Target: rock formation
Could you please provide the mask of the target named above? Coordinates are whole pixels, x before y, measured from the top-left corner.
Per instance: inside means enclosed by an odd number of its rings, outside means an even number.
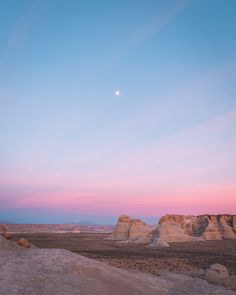
[[[144,222],[139,219],[132,219],[129,217],[125,215],[121,215],[118,220],[118,222],[113,232],[110,237],[110,239],[119,240],[128,240],[132,241],[144,239],[148,236],[150,232],[150,228]]]
[[[8,240],[2,236],[0,234],[0,250],[14,250],[20,248],[17,244],[13,242]]]
[[[206,270],[204,275],[205,279],[211,283],[218,284],[220,284],[221,285],[226,283],[229,279],[230,275],[228,270],[224,265],[218,264],[213,264]]]
[[[87,258],[66,250],[58,249],[30,249],[26,251],[0,251],[0,261],[1,269],[0,273],[1,291],[1,295],[17,295],[21,294],[28,295],[73,295],[77,294],[86,295],[95,295],[99,294],[106,295],[164,295],[171,294],[180,295],[185,294],[194,295],[198,294],[205,295],[213,294],[218,295],[235,295],[234,291],[227,289],[223,287],[210,284],[206,281],[199,278],[195,278],[185,275],[170,273],[164,273],[159,276],[155,276],[147,274],[133,273],[107,265],[104,263]]]
[[[122,215],[119,219],[116,228],[110,237],[111,239],[120,240],[145,242],[149,242],[151,246],[168,246],[168,243],[175,242],[197,241],[229,239],[236,239],[236,215],[205,215],[195,216],[173,215],[166,215],[162,217],[154,230],[151,230],[145,223],[140,220],[132,219],[128,216]]]
[[[29,241],[24,238],[20,238],[18,241],[19,246],[26,248],[30,248],[31,246],[29,242]]]
[[[160,241],[169,242],[197,241],[204,240],[236,239],[236,232],[233,225],[235,220],[236,216],[230,215],[206,215],[194,216],[172,215],[166,215],[160,219],[159,223],[157,227],[153,232],[153,238],[159,239]]]
[[[218,264],[212,264],[204,273],[203,278],[207,280],[208,282],[213,284],[220,285],[236,290],[236,275],[230,275],[230,274],[228,270],[224,265]]]

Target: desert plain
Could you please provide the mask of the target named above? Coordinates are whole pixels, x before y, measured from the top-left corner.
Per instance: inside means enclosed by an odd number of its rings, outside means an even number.
[[[193,274],[201,269],[206,269],[211,265],[217,263],[225,265],[231,273],[236,275],[236,240],[228,240],[206,241],[192,242],[170,243],[170,247],[166,248],[151,248],[146,246],[146,244],[124,243],[106,239],[111,234],[107,233],[84,233],[56,233],[18,234],[13,236],[13,240],[17,240],[22,236],[39,248],[54,248],[65,249],[81,255],[101,261],[113,266],[130,270],[145,272],[157,275],[162,271],[181,272],[190,272]]]

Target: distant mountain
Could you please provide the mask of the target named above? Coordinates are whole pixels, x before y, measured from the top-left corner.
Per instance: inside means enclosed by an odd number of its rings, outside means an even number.
[[[80,220],[71,222],[70,224],[79,226],[81,232],[109,232],[109,233],[113,231],[114,230],[114,226],[112,225],[102,224],[98,224],[92,221],[84,219],[82,219]]]

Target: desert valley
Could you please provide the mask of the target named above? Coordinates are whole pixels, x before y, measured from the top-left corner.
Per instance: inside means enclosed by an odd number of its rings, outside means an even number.
[[[49,295],[58,294],[105,294],[109,295],[114,294],[138,294],[158,294],[236,294],[236,215],[207,215],[197,216],[167,215],[162,217],[156,226],[150,226],[138,219],[132,219],[128,216],[121,215],[113,231],[107,232],[97,229],[92,232],[66,225],[43,226],[33,225],[29,227],[22,225],[5,225],[1,227],[3,231],[0,243],[0,257],[1,267],[0,271],[1,289],[1,294],[45,294]]]

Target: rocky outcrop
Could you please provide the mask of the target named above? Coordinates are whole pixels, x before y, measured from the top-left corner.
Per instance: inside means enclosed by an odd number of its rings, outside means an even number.
[[[202,279],[174,273],[164,273],[159,276],[137,273],[132,273],[125,270],[109,266],[104,263],[90,259],[68,251],[60,249],[30,249],[26,251],[0,251],[0,262],[1,270],[0,274],[1,290],[1,295],[17,295],[21,294],[28,295],[67,295],[84,294],[95,295],[99,294],[106,295],[164,295],[171,294],[180,295],[185,294],[194,295],[198,294],[205,295],[213,294],[218,295],[232,295],[236,293],[223,287],[213,285]]]
[[[111,233],[110,239],[119,240],[126,240],[135,241],[145,239],[149,234],[150,233],[150,229],[148,225],[139,219],[132,219],[128,216],[122,214],[119,218],[118,222],[112,234]]]
[[[211,283],[218,284],[223,285],[221,284],[226,284],[226,283],[229,279],[230,275],[228,270],[224,265],[218,264],[213,264],[206,270],[204,275],[205,279]]]
[[[24,238],[20,238],[18,241],[18,245],[25,248],[30,248],[31,246],[29,242],[29,241]]]
[[[12,241],[7,240],[7,239],[0,235],[0,250],[14,250],[19,248],[19,246],[15,243]]]
[[[236,233],[236,215],[234,215],[233,218],[233,229]]]
[[[160,219],[158,226],[154,229],[152,233],[152,237],[158,241],[167,242],[165,243],[174,242],[194,241],[209,240],[234,239],[236,239],[235,222],[235,215],[205,215],[195,216],[173,215],[166,215]]]
[[[28,242],[25,238],[21,238],[17,241],[11,241],[5,238],[4,236],[0,235],[0,250],[18,250],[23,248],[27,249],[32,248],[36,248],[36,247]]]
[[[202,240],[202,239],[197,233],[199,230],[198,220],[196,216],[171,215],[166,215],[160,219],[158,226],[153,230],[152,235],[153,233],[153,238],[166,243],[179,241],[180,242],[193,241]]]
[[[228,215],[218,215],[214,216],[210,215],[205,215],[201,218],[205,218],[207,221],[207,225],[205,229],[204,230],[203,237],[207,240],[229,239],[233,239],[236,238],[236,231],[235,224],[234,226],[236,216]]]
[[[201,241],[208,240],[236,239],[236,215],[204,215],[196,216],[188,215],[190,216],[180,215],[166,215],[162,217],[154,230],[152,230],[143,222],[137,219],[133,219],[123,214],[119,219],[116,228],[110,237],[111,239],[127,241],[145,242],[149,242],[151,246],[168,246],[168,243],[175,242]]]
[[[218,285],[220,285],[236,290],[236,275],[230,275],[229,271],[228,270],[224,265],[218,264],[213,264],[204,272],[203,277],[206,280],[210,283]]]

